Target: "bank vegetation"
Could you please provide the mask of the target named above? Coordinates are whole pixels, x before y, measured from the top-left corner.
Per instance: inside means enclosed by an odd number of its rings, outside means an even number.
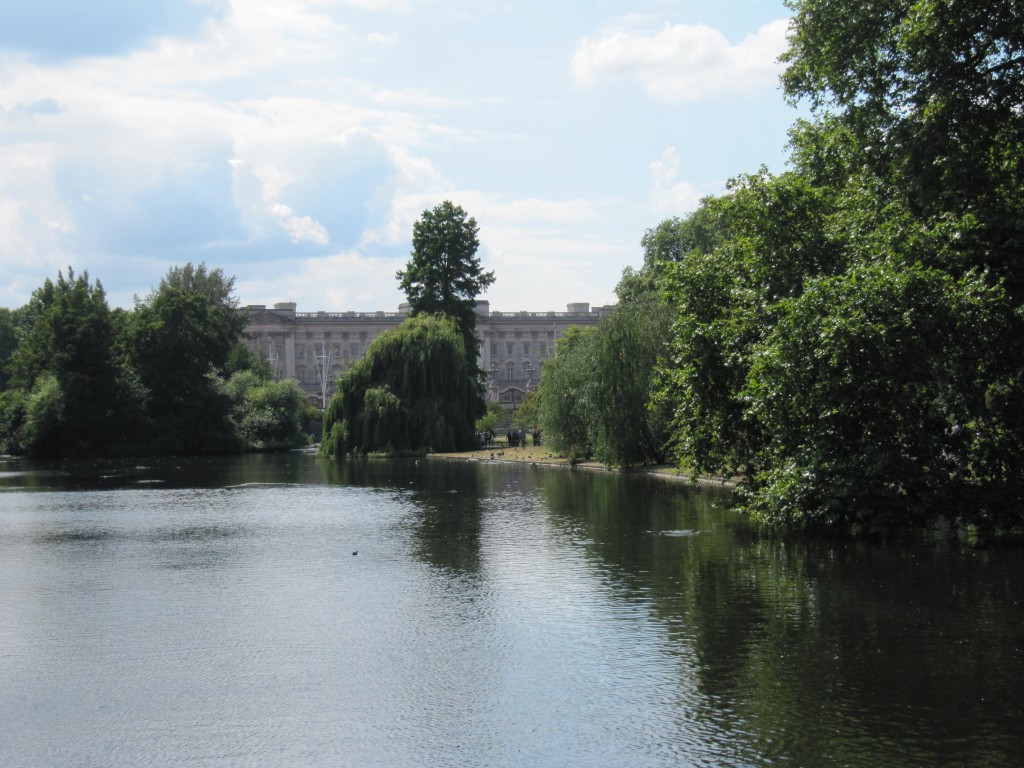
[[[707,198],[688,216],[665,220],[644,235],[644,267],[623,275],[616,312],[598,329],[566,335],[541,376],[538,412],[546,440],[559,451],[624,466],[667,460],[701,474],[740,477],[739,507],[763,522],[784,528],[883,531],[909,526],[949,525],[990,531],[1019,527],[1024,519],[1024,160],[1024,32],[1015,1],[980,4],[903,0],[848,6],[821,0],[794,0],[783,86],[788,99],[809,105],[811,117],[792,126],[789,170],[776,176],[764,169],[734,178],[724,195]]]
[[[25,307],[0,311],[0,452],[42,458],[91,457],[108,455],[197,454],[292,448],[308,444],[310,428],[320,414],[309,407],[296,381],[273,382],[267,363],[252,356],[241,339],[247,319],[233,296],[233,280],[220,270],[189,264],[171,269],[161,283],[129,310],[109,309],[101,282],[69,269],[36,289]]]

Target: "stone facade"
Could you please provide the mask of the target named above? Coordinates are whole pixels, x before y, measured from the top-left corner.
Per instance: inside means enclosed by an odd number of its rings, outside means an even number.
[[[396,328],[407,316],[408,308],[405,304],[396,312],[297,312],[295,303],[277,303],[271,310],[263,305],[250,305],[246,337],[249,348],[270,363],[275,379],[292,378],[298,381],[312,404],[322,408],[333,394],[338,376],[364,354],[368,345],[380,332]],[[568,326],[594,327],[612,307],[591,307],[586,303],[568,304],[566,312],[491,312],[488,301],[477,302],[477,332],[481,342],[479,366],[487,374],[486,391],[488,400],[516,407],[536,385],[544,362],[554,354],[555,344]]]

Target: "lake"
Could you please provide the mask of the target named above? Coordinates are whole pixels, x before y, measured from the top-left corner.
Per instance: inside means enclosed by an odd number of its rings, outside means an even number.
[[[50,464],[0,460],[0,766],[1018,766],[1024,754],[1024,552],[1020,548],[782,541],[758,535],[728,510],[729,492],[636,475],[502,464],[419,461],[335,463],[299,453],[237,457]]]

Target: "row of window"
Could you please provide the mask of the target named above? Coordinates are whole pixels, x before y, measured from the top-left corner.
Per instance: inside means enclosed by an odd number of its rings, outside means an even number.
[[[535,343],[538,356],[547,356],[548,352],[548,343],[543,341]],[[522,346],[522,356],[531,356],[532,352],[532,342],[520,342]],[[515,348],[516,342],[505,342],[506,348],[506,356],[511,357],[515,356]],[[498,357],[499,342],[492,341],[490,344],[490,352],[492,359]]]
[[[518,372],[513,364],[505,367],[503,380],[509,382],[539,380],[539,370],[527,370],[528,364]],[[319,369],[314,366],[297,365],[295,369],[295,378],[301,383],[307,385],[318,385],[320,381]],[[328,382],[333,383],[344,368],[333,365],[328,375]],[[276,371],[276,375],[280,375],[280,371]]]
[[[540,373],[539,366],[534,366],[528,361],[524,361],[517,372],[516,364],[510,362],[506,364],[504,371],[504,376],[503,380],[509,382],[530,380],[535,381],[539,380]],[[492,379],[498,380],[500,368],[496,364],[492,364]]]
[[[520,380],[539,379],[539,366],[548,355],[549,344],[545,341],[537,342],[505,342],[506,358],[513,358],[517,350],[516,345],[521,343],[521,353],[523,358],[530,358],[535,350],[538,360],[532,372],[527,369],[532,366],[528,359],[521,359],[518,365],[519,371],[517,376],[517,365],[510,360],[505,361],[502,379],[510,382]],[[310,345],[297,343],[295,351],[297,378],[304,383],[314,383],[317,378],[316,367],[324,362],[325,345],[322,341]],[[364,350],[363,345],[353,342],[349,344],[331,344],[326,347],[328,354],[328,361],[332,366],[358,359]],[[490,341],[490,357],[493,362],[492,377],[498,378],[498,358],[499,342]],[[263,350],[266,358],[275,364],[281,361],[281,350],[268,344]],[[310,370],[304,375],[298,374],[299,370],[305,371],[308,364]],[[347,352],[343,361],[342,351]]]
[[[339,359],[342,353],[342,345],[336,344],[328,348],[329,357],[334,360]],[[351,343],[348,348],[350,358],[358,358],[361,353],[361,345],[357,343]],[[312,359],[319,358],[324,355],[324,346],[317,344],[311,350],[309,356]],[[305,345],[298,345],[296,348],[296,360],[304,360],[307,356],[307,350]]]
[[[308,351],[306,345],[296,345],[296,359],[300,360],[321,358],[324,354],[324,346],[317,344]],[[352,359],[358,358],[363,350],[359,343],[351,343],[347,350]],[[340,359],[342,352],[342,345],[334,344],[328,350],[330,358],[334,360]],[[536,349],[538,356],[547,358],[548,346],[546,342],[537,342]],[[532,353],[534,345],[530,342],[522,342],[522,355],[528,358]],[[506,356],[512,358],[515,354],[515,342],[506,342]],[[498,342],[490,342],[490,355],[493,360],[498,357]]]

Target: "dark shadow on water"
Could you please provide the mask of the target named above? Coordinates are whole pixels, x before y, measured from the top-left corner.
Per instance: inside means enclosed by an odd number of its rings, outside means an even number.
[[[370,459],[336,462],[324,460],[324,477],[327,482],[396,491],[410,510],[406,523],[413,536],[418,557],[433,566],[461,574],[476,574],[481,566],[480,544],[485,486],[482,476],[474,467],[454,462],[409,459],[383,460]]]
[[[538,481],[555,525],[581,543],[618,594],[649,607],[680,651],[695,658],[701,699],[696,713],[725,731],[745,734],[743,762],[836,765],[1012,765],[1024,751],[1024,700],[1018,687],[1024,676],[1024,550],[1014,546],[979,549],[928,544],[783,540],[763,536],[727,511],[725,496],[579,472],[546,474]],[[658,533],[692,530],[686,537]]]
[[[0,461],[0,490],[65,491],[86,491],[152,487],[172,489],[195,488],[220,488],[250,484],[298,484],[324,481],[322,465],[313,457],[303,452],[292,452],[280,454],[251,454],[227,456],[183,457],[157,457],[126,459],[42,461],[6,458]]]
[[[598,584],[597,597],[649,617],[665,656],[679,669],[679,716],[703,724],[729,744],[729,765],[974,766],[1016,765],[1024,751],[1024,698],[1019,691],[1024,675],[1024,549],[1015,546],[963,547],[895,543],[789,540],[764,537],[730,513],[727,492],[692,488],[658,479],[609,473],[426,461],[334,462],[299,454],[180,460],[41,464],[0,462],[0,489],[51,492],[145,487],[233,489],[247,484],[334,485],[369,489],[399,507],[389,518],[420,561],[441,574],[484,580],[482,541],[487,524],[500,514],[503,528],[516,530],[516,505],[529,505],[529,522],[543,525],[589,567]],[[169,569],[215,568],[246,550],[246,521],[222,525],[211,518],[152,528],[128,544],[171,550],[158,565]],[[120,542],[125,533],[83,520],[42,532],[42,542],[61,545],[60,557]]]

